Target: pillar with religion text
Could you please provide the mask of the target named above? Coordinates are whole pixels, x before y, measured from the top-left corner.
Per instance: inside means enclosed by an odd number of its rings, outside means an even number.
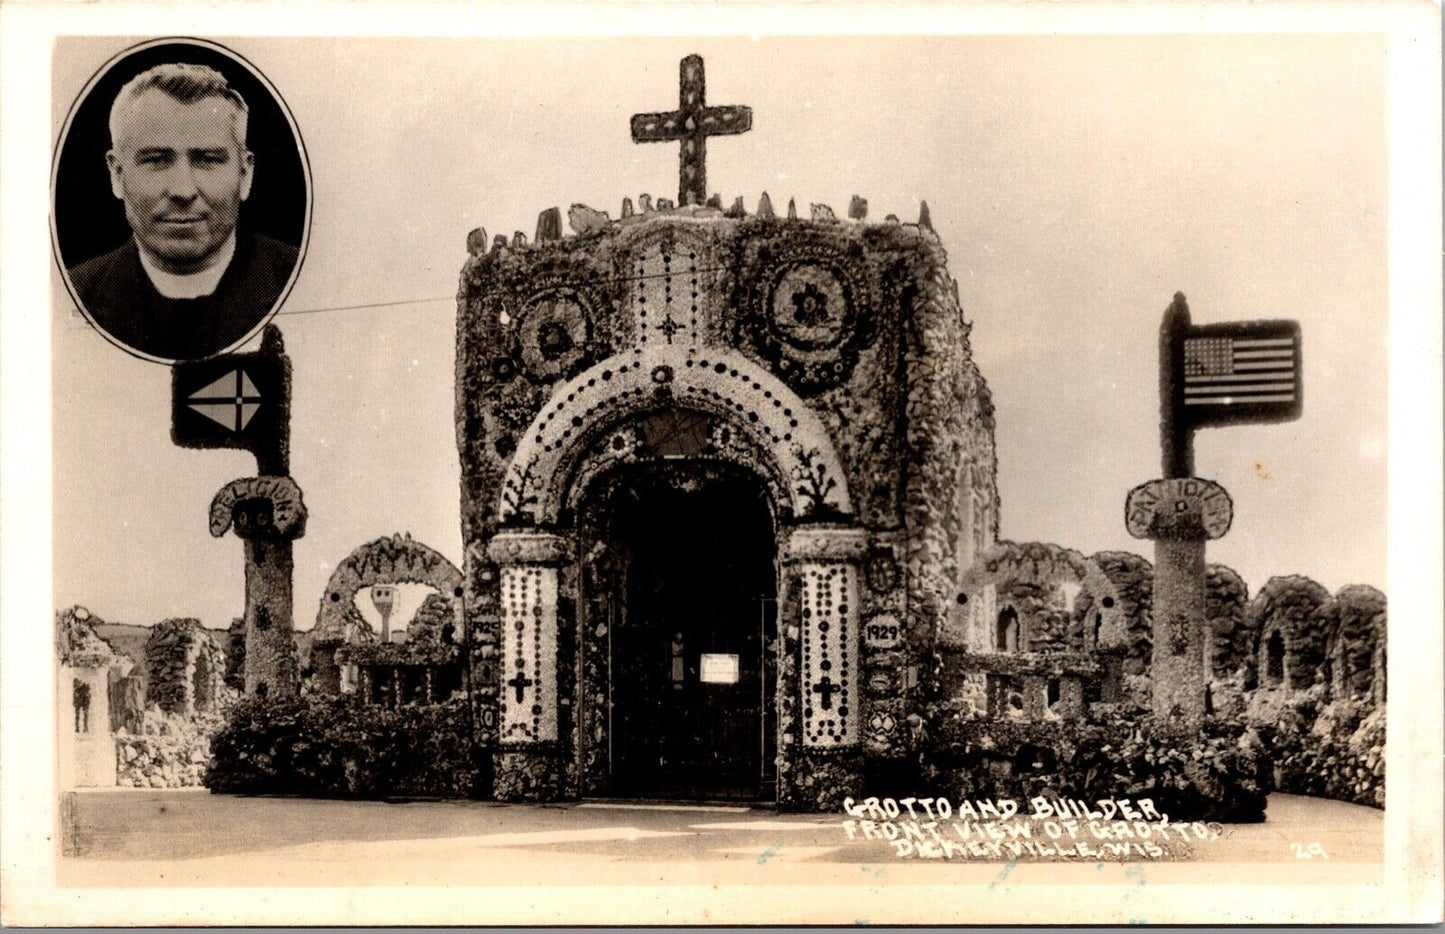
[[[201,449],[228,448],[249,451],[256,459],[257,475],[231,481],[214,496],[209,509],[209,531],[216,538],[230,531],[244,542],[245,692],[250,695],[288,697],[298,694],[300,682],[293,627],[293,542],[304,535],[308,515],[301,490],[289,472],[291,366],[279,327],[266,325],[259,350],[178,363],[172,369],[172,440],[180,447]]]

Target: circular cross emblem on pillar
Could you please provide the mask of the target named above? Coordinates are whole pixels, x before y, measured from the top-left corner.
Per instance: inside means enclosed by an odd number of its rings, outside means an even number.
[[[1217,539],[1227,533],[1232,521],[1232,501],[1224,489],[1212,481],[1196,478],[1178,478],[1152,481],[1130,490],[1126,504],[1126,526],[1132,537],[1144,539]]]

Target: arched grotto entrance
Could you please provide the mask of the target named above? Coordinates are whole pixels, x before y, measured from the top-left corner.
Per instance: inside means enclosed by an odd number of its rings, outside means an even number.
[[[588,767],[585,782],[589,793],[635,797],[767,799],[775,796],[777,524],[766,484],[747,469],[721,462],[678,460],[631,465],[594,481],[578,512],[579,553],[583,556],[581,621],[580,752]]]

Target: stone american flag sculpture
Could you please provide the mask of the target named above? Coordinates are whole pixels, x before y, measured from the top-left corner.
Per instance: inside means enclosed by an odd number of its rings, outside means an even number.
[[[1246,406],[1253,408],[1246,421],[1284,419],[1296,417],[1301,399],[1301,381],[1297,361],[1299,354],[1299,328],[1294,322],[1262,322],[1257,325],[1229,324],[1212,332],[1212,336],[1190,336],[1184,340],[1184,404],[1190,418],[1198,424],[1205,424],[1214,419],[1230,422],[1240,420],[1239,407]]]
[[[1125,521],[1131,536],[1154,540],[1156,552],[1153,627],[1153,708],[1156,716],[1170,718],[1185,728],[1199,725],[1206,711],[1203,633],[1205,622],[1205,542],[1226,534],[1232,521],[1232,501],[1221,485],[1194,476],[1193,433],[1198,428],[1238,424],[1287,421],[1300,417],[1303,401],[1298,322],[1285,320],[1238,322],[1193,327],[1184,295],[1178,292],[1164,316],[1160,333],[1161,438],[1163,477],[1132,489],[1126,502]]]

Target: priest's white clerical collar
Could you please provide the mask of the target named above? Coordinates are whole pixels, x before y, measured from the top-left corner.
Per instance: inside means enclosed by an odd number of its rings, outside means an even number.
[[[212,294],[231,262],[236,248],[236,236],[234,230],[217,255],[217,261],[202,271],[190,274],[174,274],[165,271],[147,254],[146,250],[137,243],[140,260],[151,282],[162,296],[173,299],[194,299]]]

